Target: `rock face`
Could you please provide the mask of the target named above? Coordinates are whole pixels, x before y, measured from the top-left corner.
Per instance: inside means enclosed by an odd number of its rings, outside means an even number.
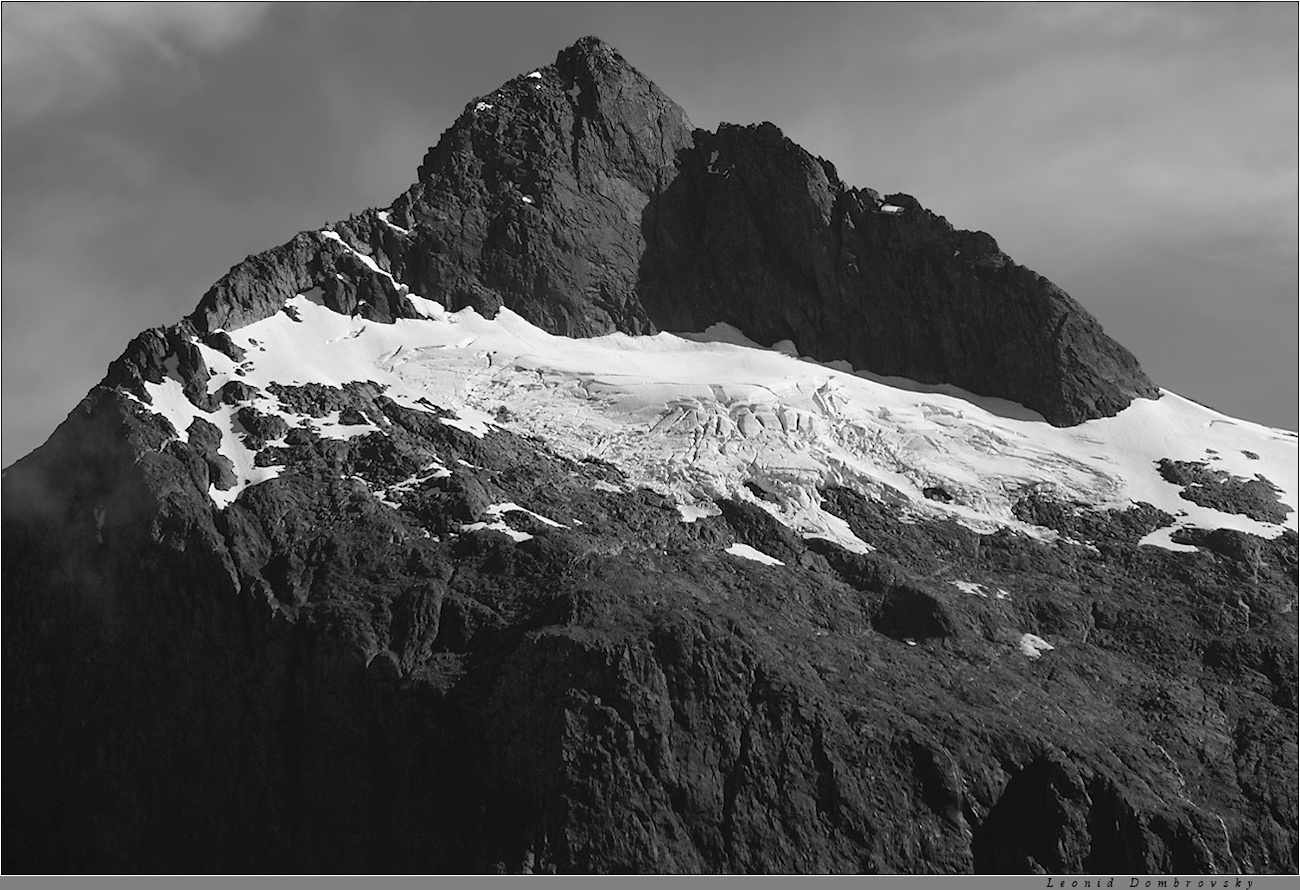
[[[635,295],[639,261],[645,247],[641,221],[648,205],[673,179],[677,155],[691,143],[691,128],[683,111],[609,46],[591,37],[561,52],[554,64],[515,78],[491,94],[472,102],[420,164],[418,182],[394,202],[384,223],[371,210],[337,226],[337,233],[417,293],[436,297],[453,311],[469,305],[490,316],[504,305],[554,334],[586,337],[618,331],[636,334],[655,330]],[[319,235],[303,234],[289,244],[237,266],[205,296],[193,318],[201,330],[244,324],[278,311],[284,300],[313,286],[325,285],[327,304],[349,312],[364,294],[329,297],[335,270],[340,244],[323,244]]]
[[[1157,398],[1159,394],[1128,351],[1105,335],[1097,321],[1053,283],[1010,260],[986,233],[955,230],[908,195],[879,196],[872,190],[846,188],[831,164],[808,153],[787,139],[771,124],[696,132],[693,146],[678,156],[679,175],[648,211],[640,293],[648,314],[662,329],[699,330],[716,321],[731,323],[762,344],[792,339],[802,354],[824,361],[847,360],[856,368],[933,383],[953,383],[972,392],[1012,399],[1038,411],[1054,424],[1067,425],[1119,412],[1135,397]]]
[[[393,213],[399,224],[416,228],[409,282],[417,292],[445,294],[450,309],[470,305],[489,313],[503,304],[552,333],[583,337],[620,330],[632,334],[654,331],[636,297],[637,263],[645,248],[641,222],[647,206],[671,181],[678,153],[690,144],[691,129],[683,111],[604,43],[591,37],[560,53],[554,65],[516,78],[469,109],[425,157],[417,184],[394,204]]]
[[[562,455],[537,436],[475,426],[441,405],[403,406],[372,382],[255,385],[242,375],[258,345],[229,335],[300,294],[368,325],[421,316],[425,297],[490,312],[506,306],[556,333],[580,335],[726,322],[828,357],[876,359],[875,332],[846,340],[842,328],[897,313],[897,348],[877,367],[1022,399],[1059,424],[1114,410],[1146,389],[1137,367],[1065,295],[1004,259],[986,235],[955,232],[908,199],[853,191],[769,127],[692,134],[679,110],[605,45],[589,39],[471,106],[424,161],[417,184],[384,213],[369,212],[236,265],[180,324],[142,333],[44,446],[3,473],[3,869],[12,872],[1296,872],[1296,534],[1268,540],[1225,529],[1191,536],[1195,553],[1141,546],[1138,539],[1171,519],[1148,504],[1104,514],[1034,494],[1016,508],[1022,521],[1061,533],[1053,543],[1008,528],[983,536],[951,521],[921,520],[829,481],[817,496],[872,552],[796,535],[742,489],[691,522],[664,495],[633,485],[614,464]],[[178,430],[149,403],[168,391],[206,415]],[[1024,364],[980,364],[995,333],[1025,344]],[[1048,402],[1009,386],[1041,366]],[[294,414],[329,423],[291,425],[267,410],[269,397]],[[236,466],[232,440],[255,457]],[[238,488],[271,466],[279,475]],[[230,362],[224,383],[208,365]]]
[[[1105,335],[1097,321],[1052,282],[1012,262],[987,233],[956,230],[909,197],[848,188],[830,165],[790,142],[771,124],[692,131],[683,111],[606,44],[588,37],[560,53],[555,64],[515,78],[469,105],[420,165],[418,182],[395,201],[383,219],[371,210],[335,226],[339,241],[312,232],[237,266],[205,295],[191,320],[200,332],[241,325],[275,313],[291,295],[319,286],[329,307],[381,320],[399,317],[398,284],[457,309],[470,305],[488,316],[505,306],[552,333],[568,336],[703,330],[716,321],[731,323],[762,344],[792,339],[802,355],[929,383],[951,383],[976,393],[1018,401],[1060,426],[1115,414],[1135,399],[1160,396],[1129,351]],[[372,258],[384,275],[362,268],[345,243]]]

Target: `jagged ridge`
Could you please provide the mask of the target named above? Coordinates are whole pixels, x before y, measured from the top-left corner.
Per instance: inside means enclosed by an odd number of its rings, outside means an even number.
[[[411,234],[399,238],[370,211],[335,227],[348,242],[371,255],[396,281],[455,310],[469,305],[488,316],[505,305],[546,330],[567,336],[703,329],[715,321],[729,322],[763,343],[792,339],[804,354],[823,360],[847,360],[858,368],[1019,401],[1060,426],[1115,414],[1135,398],[1159,396],[1129,351],[1105,335],[1093,317],[1051,282],[1011,262],[986,233],[958,231],[905,195],[890,195],[891,213],[873,190],[845,187],[831,165],[791,143],[772,124],[692,131],[683,111],[606,44],[589,37],[561,53],[555,64],[516,78],[471,104],[426,156],[416,184],[393,203],[388,218]],[[277,311],[286,299],[315,285],[333,289],[333,255],[316,233],[304,233],[289,244],[238,265],[204,297],[192,318],[200,331],[246,324]],[[349,312],[358,304],[342,298],[334,304]],[[393,306],[367,317],[399,313]]]

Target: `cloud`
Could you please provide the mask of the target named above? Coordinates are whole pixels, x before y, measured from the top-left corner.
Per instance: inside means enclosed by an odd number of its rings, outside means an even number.
[[[7,125],[20,124],[44,115],[63,113],[86,106],[104,93],[124,85],[131,62],[142,57],[174,65],[190,52],[219,49],[246,37],[266,13],[266,3],[5,3],[0,18],[0,35],[2,39],[4,110]]]

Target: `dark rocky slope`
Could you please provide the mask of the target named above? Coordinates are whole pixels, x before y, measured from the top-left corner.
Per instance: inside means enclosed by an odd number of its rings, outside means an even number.
[[[765,129],[692,136],[678,110],[604,45],[585,40],[536,78],[523,76],[468,110],[434,150],[386,223],[372,211],[336,226],[340,240],[312,232],[233,268],[183,324],[142,333],[47,443],[3,474],[3,866],[6,871],[332,872],[623,871],[1296,871],[1296,536],[1269,541],[1222,531],[1197,536],[1198,553],[1173,553],[1135,543],[1167,518],[1150,508],[1094,515],[1027,495],[1023,516],[1096,545],[1047,544],[1008,532],[982,537],[950,523],[915,522],[846,488],[823,491],[826,503],[878,551],[865,557],[793,535],[750,500],[723,501],[721,516],[687,524],[663,497],[625,485],[616,467],[560,457],[541,442],[497,430],[480,439],[440,422],[445,411],[401,408],[374,386],[277,388],[280,401],[308,414],[371,419],[381,430],[341,442],[258,413],[238,382],[208,394],[209,373],[192,336],[241,360],[221,332],[281,310],[285,298],[317,287],[326,306],[382,322],[415,313],[400,284],[453,305],[508,306],[559,333],[648,330],[673,313],[702,311],[700,259],[673,234],[710,182],[692,169],[707,138],[750,144],[753,168],[808,157]],[[261,461],[286,468],[219,511],[207,493],[232,481],[210,423],[177,430],[139,403],[168,375],[200,406],[241,405],[236,421]],[[977,235],[954,232],[899,197],[904,214],[853,224],[883,245],[880,263],[917,264],[914,281],[956,287],[963,272],[920,251],[926,239],[986,258]],[[976,266],[963,292],[979,308],[993,282],[1028,282],[1006,300],[1065,329],[1094,330],[1051,294],[1035,309],[1029,272]],[[826,241],[810,215],[806,260],[830,321],[853,316],[851,291],[837,291],[842,262],[818,259]],[[1057,389],[1065,411],[1116,404],[1086,375],[1111,373],[1073,345]],[[504,519],[533,539],[461,529],[508,500],[567,525],[558,529],[512,511]],[[410,487],[391,507],[374,492],[423,468],[431,453],[454,472]],[[791,193],[856,200],[821,163]],[[767,568],[723,553],[731,542],[748,543],[786,563]],[[754,267],[764,302],[795,262]],[[1031,660],[1016,647],[1023,632],[1049,637],[1057,648]],[[756,180],[753,205],[806,206],[762,193],[781,177]],[[685,285],[665,283],[663,258],[681,257]],[[744,255],[717,251],[719,267],[735,273]],[[755,303],[755,325],[787,323]],[[985,597],[957,589],[955,580],[984,584]],[[717,287],[719,312],[742,311]]]
[[[205,493],[212,474],[200,450],[118,391],[99,388],[42,449],[4,476],[4,865],[6,870],[173,871],[1086,871],[1141,872],[1296,871],[1296,542],[1222,533],[1191,555],[1132,543],[1164,518],[1147,513],[1087,521],[1097,547],[1043,544],[1010,532],[982,537],[950,523],[902,523],[895,510],[842,488],[824,491],[827,504],[879,551],[866,557],[792,535],[752,502],[724,501],[722,516],[687,524],[658,494],[601,490],[622,481],[612,466],[566,460],[501,430],[481,440],[364,388],[304,393],[322,412],[350,405],[386,429],[342,443],[302,432],[275,456],[289,468],[217,512]],[[519,544],[496,531],[457,532],[502,501],[513,501],[570,526],[556,529],[514,512],[506,520],[536,536]],[[371,489],[408,475],[432,449],[457,471],[412,488],[396,509],[378,502]],[[769,568],[721,552],[736,540],[784,560]],[[1023,631],[1051,638],[1056,648],[1034,661],[1016,649]],[[958,590],[950,579],[984,584],[985,597]]]

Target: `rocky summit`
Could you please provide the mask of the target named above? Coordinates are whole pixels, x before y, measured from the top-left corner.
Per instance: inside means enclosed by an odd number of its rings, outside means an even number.
[[[1265,873],[1297,871],[1297,438],[1162,391],[1076,301],[1002,253],[987,233],[958,231],[909,196],[853,187],[772,125],[694,130],[682,110],[605,43],[589,37],[466,106],[395,200],[242,261],[203,295],[190,317],[140,334],[47,442],[3,472],[3,870],[10,872],[553,872]]]

